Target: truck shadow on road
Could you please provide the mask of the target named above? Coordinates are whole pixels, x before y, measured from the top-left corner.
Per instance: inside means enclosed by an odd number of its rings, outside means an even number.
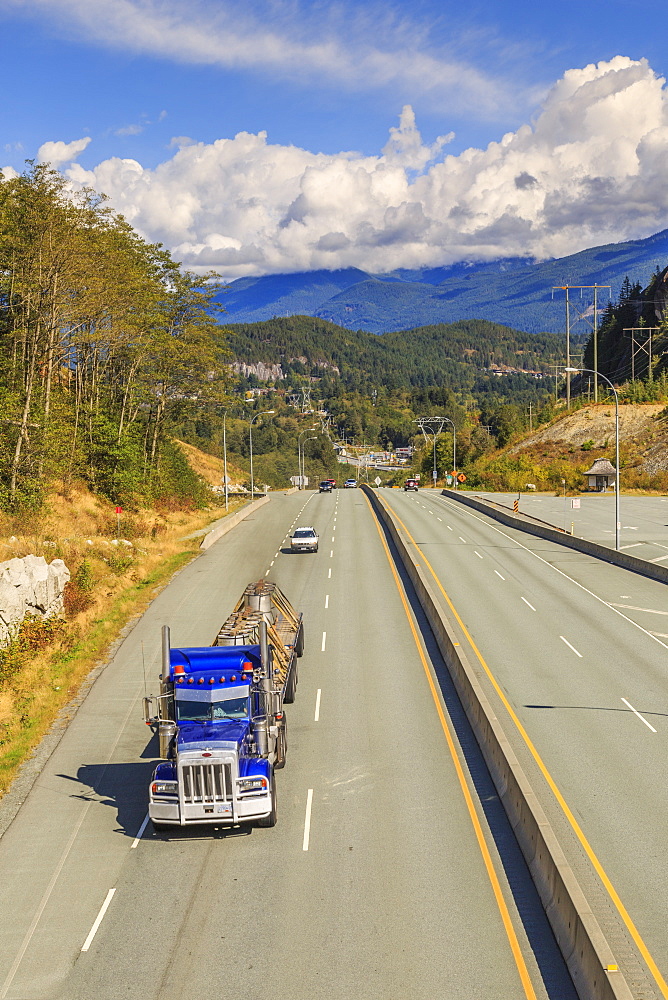
[[[73,783],[72,797],[116,809],[117,833],[133,839],[137,836],[147,815],[148,803],[148,787],[155,767],[159,760],[159,742],[157,734],[153,734],[141,754],[139,761],[82,765],[74,775],[60,773],[58,777]],[[142,840],[180,840],[225,839],[229,837],[250,835],[254,830],[250,825],[234,827],[217,827],[205,826],[184,828],[178,827],[156,832],[149,821],[142,835]]]

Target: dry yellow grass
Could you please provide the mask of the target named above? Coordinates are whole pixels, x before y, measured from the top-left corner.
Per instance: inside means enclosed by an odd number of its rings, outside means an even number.
[[[16,771],[49,728],[61,709],[74,697],[91,669],[104,658],[107,649],[130,619],[141,613],[176,571],[197,554],[201,538],[188,538],[225,514],[219,505],[203,511],[161,514],[151,509],[121,516],[121,540],[116,539],[117,520],[113,505],[91,494],[82,483],[53,493],[45,512],[33,519],[0,518],[0,560],[31,553],[64,559],[74,579],[84,580],[85,587],[70,585],[69,608],[62,630],[41,648],[32,649],[26,654],[12,648],[0,656],[0,795],[6,791]],[[187,456],[199,474],[210,458],[184,445]]]
[[[212,486],[220,486],[223,479],[224,469],[223,459],[210,455],[179,439],[178,444],[185,454],[191,466],[199,476]],[[228,460],[227,466],[229,479],[234,484],[242,484],[248,477],[248,473]]]

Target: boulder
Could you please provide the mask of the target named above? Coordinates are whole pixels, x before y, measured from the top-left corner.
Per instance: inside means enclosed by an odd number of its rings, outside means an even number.
[[[29,555],[23,558],[15,558],[0,563],[0,645],[6,644],[17,631],[26,615],[38,615],[45,618],[61,613],[64,608],[64,588],[70,577],[70,572],[62,559],[54,559],[49,565],[43,556]]]

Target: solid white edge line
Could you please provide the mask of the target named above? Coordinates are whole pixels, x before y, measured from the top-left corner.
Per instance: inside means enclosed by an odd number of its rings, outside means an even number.
[[[579,658],[583,658],[583,654],[582,654],[563,636],[559,636],[562,640]]]
[[[536,609],[526,598],[522,597],[521,596],[521,600],[533,611],[536,611]]]
[[[649,728],[652,732],[657,733],[657,731],[636,709],[630,704],[626,698],[622,697],[621,699],[636,716]]]
[[[322,642],[321,651],[323,652],[325,651],[326,643],[326,635],[327,635],[326,631],[323,631]]]
[[[87,952],[89,949],[110,903],[116,891],[116,887],[109,890],[96,919],[86,940],[81,948],[81,952]]]
[[[304,829],[303,844],[303,851],[308,851],[309,847],[311,816],[313,789],[308,789],[307,798]]]
[[[320,708],[321,696],[321,689],[317,689],[315,708],[314,721],[317,722],[319,721]]]
[[[147,813],[144,819],[132,844],[130,849],[136,849],[141,839],[149,821],[149,814]]]

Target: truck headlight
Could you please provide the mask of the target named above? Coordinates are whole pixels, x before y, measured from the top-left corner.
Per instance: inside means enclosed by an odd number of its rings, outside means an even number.
[[[263,777],[250,778],[238,779],[238,787],[240,792],[258,792],[265,791],[268,786],[267,779]]]
[[[178,783],[175,781],[156,781],[152,783],[151,790],[153,795],[163,795],[176,796],[178,793]]]

